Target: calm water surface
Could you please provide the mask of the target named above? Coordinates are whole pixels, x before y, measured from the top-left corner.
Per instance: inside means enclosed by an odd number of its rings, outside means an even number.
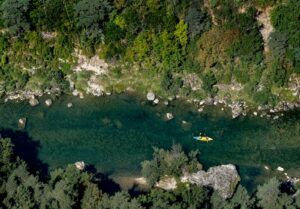
[[[276,121],[267,120],[250,116],[232,119],[229,110],[222,111],[216,107],[206,107],[201,114],[191,105],[180,101],[173,102],[169,108],[163,105],[153,106],[137,97],[124,95],[116,95],[108,97],[87,97],[83,100],[74,97],[64,96],[55,101],[51,107],[45,107],[43,100],[38,107],[31,107],[25,102],[18,103],[12,102],[0,104],[0,129],[18,131],[18,118],[27,117],[27,128],[21,132],[26,132],[30,139],[39,143],[38,156],[43,162],[49,165],[50,169],[83,160],[90,164],[94,164],[98,170],[106,174],[121,175],[139,175],[141,161],[152,158],[152,146],[168,148],[174,143],[180,143],[187,152],[197,148],[200,152],[200,160],[206,168],[210,166],[229,163],[237,165],[242,178],[242,184],[251,189],[255,185],[272,176],[281,174],[275,170],[278,165],[284,167],[289,175],[300,177],[300,112],[292,112],[283,118]],[[194,141],[191,136],[199,134],[200,131],[216,139],[210,143],[205,143]],[[167,123],[163,118],[166,112],[172,112],[176,118]],[[272,170],[267,171],[262,167],[267,164]],[[73,103],[73,108],[67,108],[68,101]],[[183,120],[189,123],[183,124]]]

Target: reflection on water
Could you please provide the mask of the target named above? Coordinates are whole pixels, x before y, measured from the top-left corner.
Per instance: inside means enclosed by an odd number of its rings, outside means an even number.
[[[214,107],[205,108],[204,112],[200,113],[190,105],[179,101],[174,102],[168,107],[163,105],[153,106],[136,97],[123,95],[97,98],[93,97],[88,97],[83,100],[77,98],[65,96],[54,102],[51,107],[47,107],[42,103],[36,107],[31,107],[25,103],[6,103],[0,105],[0,128],[11,129],[18,129],[18,118],[27,117],[26,131],[30,137],[40,142],[39,158],[50,166],[50,168],[61,166],[81,160],[96,166],[99,171],[108,174],[137,175],[140,169],[140,161],[151,158],[153,146],[168,148],[174,143],[180,143],[185,150],[200,149],[200,160],[207,167],[220,164],[231,163],[238,165],[239,171],[242,177],[243,184],[250,188],[254,185],[261,182],[266,178],[276,174],[275,169],[279,165],[285,168],[294,175],[299,175],[300,155],[300,117],[299,112],[290,113],[284,118],[277,121],[273,121],[252,117],[245,117],[232,120],[228,111],[222,111],[218,108]],[[210,143],[205,143],[194,141],[192,137],[200,132],[204,133],[216,139]],[[166,112],[172,112],[176,118],[167,122],[163,119]],[[270,166],[272,171],[267,171],[263,169],[264,164]],[[73,103],[73,108],[67,108],[68,101]]]

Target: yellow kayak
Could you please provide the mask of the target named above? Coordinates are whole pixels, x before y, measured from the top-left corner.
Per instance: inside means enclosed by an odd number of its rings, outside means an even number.
[[[199,141],[208,142],[214,140],[212,138],[205,136],[198,136],[196,137],[192,137],[196,140]]]

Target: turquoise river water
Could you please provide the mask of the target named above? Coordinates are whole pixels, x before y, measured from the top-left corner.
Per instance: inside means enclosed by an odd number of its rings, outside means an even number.
[[[78,98],[69,96],[63,96],[56,100],[51,107],[46,107],[43,101],[36,107],[30,107],[27,102],[9,102],[0,104],[0,129],[3,133],[8,131],[12,136],[19,135],[28,137],[30,141],[38,143],[37,152],[37,157],[50,167],[49,169],[80,161],[95,165],[98,171],[109,175],[132,176],[139,175],[141,161],[151,159],[153,146],[168,148],[174,143],[180,143],[186,151],[197,149],[201,152],[199,158],[206,168],[215,165],[230,163],[237,165],[244,185],[250,189],[272,176],[284,176],[275,170],[277,166],[282,166],[290,176],[300,177],[300,111],[291,112],[277,121],[264,119],[257,117],[249,116],[232,119],[229,110],[221,111],[221,107],[206,107],[202,113],[197,112],[196,108],[182,101],[174,101],[168,108],[162,104],[155,106],[136,96],[120,95],[114,95],[107,97],[87,97],[82,100]],[[200,132],[204,133],[214,138],[211,143],[196,142],[192,137]],[[18,129],[18,118],[27,117],[27,124],[25,130]],[[162,117],[168,112],[172,112],[176,117],[172,120],[167,122]],[[24,143],[20,150],[25,153],[31,151]],[[73,108],[67,108],[68,101],[73,103]],[[265,164],[270,167],[269,171],[264,169]],[[183,124],[183,120],[189,123]]]

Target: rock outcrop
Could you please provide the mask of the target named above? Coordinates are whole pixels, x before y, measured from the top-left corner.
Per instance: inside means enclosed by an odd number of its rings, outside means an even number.
[[[150,101],[154,101],[155,99],[155,94],[152,92],[148,92],[146,98],[147,96],[147,100]]]
[[[172,190],[176,189],[177,185],[176,179],[173,177],[164,176],[166,177],[164,178],[163,178],[158,182],[155,184],[155,187],[161,188],[165,190]]]
[[[227,164],[229,165],[225,165],[217,166],[209,168],[207,172],[206,172],[202,170],[192,174],[187,174],[181,178],[182,183],[183,182],[187,182],[195,184],[201,186],[209,186],[213,188],[215,190],[219,192],[220,196],[224,198],[225,199],[230,198],[233,194],[237,185],[240,180],[240,178],[237,171],[235,166],[231,164]]]

